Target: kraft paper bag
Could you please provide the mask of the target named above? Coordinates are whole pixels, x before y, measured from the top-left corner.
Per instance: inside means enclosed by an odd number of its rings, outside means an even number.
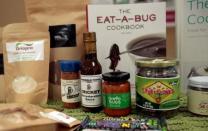
[[[19,23],[15,24],[11,24],[4,27],[3,32],[3,50],[4,56],[5,78],[6,102],[13,102],[26,103],[39,104],[47,102],[48,94],[48,82],[49,66],[50,44],[49,34],[48,30],[48,26],[42,23]]]
[[[24,0],[25,2],[27,20],[30,22],[43,22],[50,26],[67,26],[70,24],[76,24],[76,33],[75,31],[76,37],[76,44],[71,44],[73,45],[68,44],[68,46],[53,46],[51,45],[56,45],[58,43],[51,43],[50,67],[50,77],[49,98],[56,99],[61,99],[60,88],[60,70],[58,67],[58,61],[61,60],[80,60],[83,58],[84,54],[84,46],[82,38],[82,34],[87,30],[86,27],[86,5],[88,4],[88,0]],[[53,36],[51,36],[52,40]]]
[[[30,104],[22,104],[9,103],[5,104],[0,104],[0,131],[57,131],[58,127],[58,122],[43,117],[38,113],[45,110],[44,109],[38,106]]]
[[[2,36],[2,29],[0,26],[0,103],[3,102],[5,102],[5,95],[4,80],[4,75],[3,60],[3,51]]]

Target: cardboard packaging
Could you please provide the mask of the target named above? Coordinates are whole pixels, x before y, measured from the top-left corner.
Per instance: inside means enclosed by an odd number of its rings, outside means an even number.
[[[188,77],[191,72],[198,75],[208,75],[207,69],[208,61],[208,42],[207,44],[208,38],[208,18],[207,11],[208,13],[207,1],[203,0],[199,1],[200,0],[190,1],[177,0],[176,3],[176,20],[177,46],[177,57],[180,61],[180,69],[182,85],[182,90],[185,94],[187,90],[188,78]]]
[[[30,103],[35,104],[46,103],[48,99],[48,80],[49,68],[50,44],[50,40],[48,30],[48,26],[42,23],[13,23],[15,24],[10,24],[4,27],[3,32],[3,49],[4,57],[5,81],[6,89],[5,87],[6,95],[6,102],[11,102]]]
[[[83,58],[84,54],[84,45],[82,39],[83,32],[87,31],[86,30],[86,5],[88,2],[88,0],[35,0],[24,0],[26,8],[26,16],[28,21],[31,22],[42,22],[47,24],[50,26],[57,25],[61,25],[76,24],[76,44],[75,46],[51,48],[50,53],[51,51],[50,58],[50,73],[54,75],[50,75],[51,79],[60,79],[60,71],[56,71],[58,70],[52,67],[54,67],[58,64],[57,61],[62,60],[80,60]],[[58,98],[60,101],[61,97],[60,90],[61,90],[60,86],[60,82],[56,83],[52,81],[50,81],[49,92],[49,98],[57,100]],[[63,34],[59,36],[63,37]]]
[[[2,28],[0,28],[0,102],[5,102],[5,89],[4,85],[5,87],[4,82],[4,75],[3,60],[3,52],[2,37]]]
[[[40,111],[43,111],[43,109],[38,106],[27,104],[0,104],[0,131],[57,131],[58,127],[58,123],[55,121],[45,118],[41,117],[39,114]]]
[[[5,102],[5,91],[4,86],[5,88],[4,79],[4,75],[0,75],[0,103],[3,102]]]
[[[131,84],[134,85],[136,68],[135,65],[135,60],[150,57],[166,57],[166,6],[165,2],[157,2],[155,3],[148,3],[132,4],[110,5],[88,5],[88,29],[92,32],[96,32],[97,38],[97,55],[98,59],[102,66],[103,73],[109,72],[110,60],[106,58],[109,54],[111,47],[115,42],[119,46],[120,52],[123,52],[131,49],[139,46],[141,48],[136,51],[120,55],[121,59],[118,64],[117,70],[125,71],[130,73],[131,78],[130,79]]]
[[[0,131],[73,131],[77,129],[80,123],[80,121],[63,113],[56,111],[52,109],[44,109],[39,106],[30,104],[10,103],[6,103],[8,104],[0,104]]]

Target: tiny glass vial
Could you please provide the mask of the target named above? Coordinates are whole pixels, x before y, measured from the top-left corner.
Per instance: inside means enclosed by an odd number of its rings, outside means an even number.
[[[59,62],[61,70],[61,95],[63,103],[65,108],[76,108],[80,107],[81,100],[80,97],[80,72],[79,74],[80,68],[80,62],[78,61],[66,60],[63,60],[59,61]]]
[[[104,80],[102,88],[102,95],[103,99],[104,111],[108,116],[118,117],[121,116],[125,116],[131,113],[131,97],[130,88],[130,84],[128,81],[129,77],[130,79],[130,74],[125,72],[110,72],[102,75]]]

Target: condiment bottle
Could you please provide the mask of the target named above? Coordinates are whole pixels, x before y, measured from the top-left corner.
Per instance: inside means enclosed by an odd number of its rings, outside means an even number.
[[[80,68],[80,61],[63,60],[59,61],[59,62],[61,70],[61,92],[62,100],[64,103],[64,107],[69,108],[76,108],[80,107],[81,100],[80,99],[80,72],[79,74]]]
[[[96,44],[96,34],[93,32],[83,33],[83,39],[85,46],[85,58],[81,65],[81,100],[82,106],[84,111],[89,112],[99,112],[101,109],[102,111],[102,98],[101,93],[102,79],[101,72],[102,74],[102,69],[100,64],[98,60],[97,61]]]
[[[107,115],[116,117],[123,116],[130,114],[131,108],[131,97],[130,88],[130,84],[128,81],[129,77],[130,79],[130,74],[125,72],[110,72],[102,75],[103,77],[104,83],[103,81],[102,93],[103,99],[104,111]]]

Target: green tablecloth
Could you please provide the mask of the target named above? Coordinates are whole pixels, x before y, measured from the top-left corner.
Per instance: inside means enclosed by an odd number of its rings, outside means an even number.
[[[167,124],[168,130],[173,131],[208,131],[208,117],[196,115],[189,112],[188,113],[187,106],[187,98],[185,97],[181,97],[180,99],[181,103],[181,107],[173,114],[171,116],[167,116]],[[101,119],[105,117],[107,117],[103,112],[97,113],[88,113],[84,112],[80,109],[67,109],[63,108],[63,106],[62,102],[58,101],[49,101],[47,105],[43,105],[43,106],[49,108],[53,108],[62,111],[67,114],[80,120],[83,120],[88,114],[90,117],[90,118],[95,120],[97,119]],[[137,116],[135,108],[133,108],[132,114],[131,114],[126,117],[133,117]]]

